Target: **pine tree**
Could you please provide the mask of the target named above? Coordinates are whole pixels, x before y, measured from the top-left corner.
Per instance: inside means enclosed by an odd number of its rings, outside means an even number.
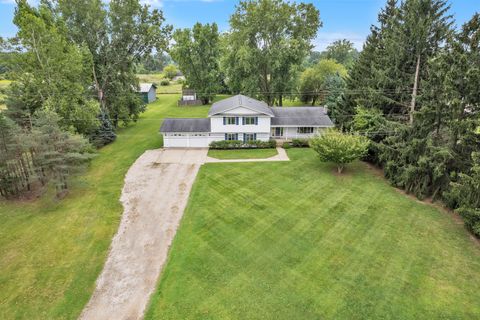
[[[99,148],[112,142],[116,140],[116,136],[113,125],[112,125],[107,113],[102,109],[99,116],[100,126],[95,132],[91,134],[90,138],[90,142],[95,146]]]

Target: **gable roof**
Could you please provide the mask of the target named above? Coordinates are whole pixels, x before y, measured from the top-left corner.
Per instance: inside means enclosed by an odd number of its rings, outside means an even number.
[[[167,117],[161,125],[160,132],[211,132],[210,119],[208,118],[177,118],[173,119]]]
[[[255,112],[265,114],[273,117],[274,115],[266,103],[240,94],[235,96],[221,100],[213,104],[209,111],[208,116],[217,115],[236,108],[243,107],[251,110]]]
[[[156,89],[157,88],[155,84],[151,83],[140,83],[138,92],[143,93],[148,93],[150,90],[152,86]]]
[[[323,107],[270,107],[270,110],[273,112],[274,116],[271,120],[271,126],[312,126],[333,127],[334,125],[327,113],[327,110]]]

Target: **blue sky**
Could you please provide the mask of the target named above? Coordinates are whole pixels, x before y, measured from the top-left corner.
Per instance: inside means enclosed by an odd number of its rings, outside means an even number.
[[[362,44],[369,32],[370,25],[376,22],[376,18],[379,11],[384,5],[387,0],[303,0],[312,3],[319,9],[323,26],[318,32],[317,38],[314,42],[317,50],[322,50],[332,41],[343,38],[351,40],[360,49]],[[235,7],[237,0],[141,0],[145,3],[148,3],[163,10],[168,23],[177,28],[191,27],[197,21],[202,23],[217,22],[221,31],[228,30],[228,20]],[[475,12],[480,12],[480,0],[450,0],[451,6],[451,12],[455,17],[458,26],[470,19]],[[13,0],[0,0],[0,36],[6,37],[13,36],[16,30],[12,20],[15,5]],[[32,0],[33,3],[38,0]]]

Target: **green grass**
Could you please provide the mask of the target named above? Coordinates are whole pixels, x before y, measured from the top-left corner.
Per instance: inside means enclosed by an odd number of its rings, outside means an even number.
[[[276,149],[239,149],[237,150],[209,150],[208,156],[219,159],[256,159],[267,158],[272,157],[278,154]]]
[[[162,145],[161,137],[157,132],[164,117],[206,117],[209,107],[182,108],[176,107],[179,95],[162,95],[155,103],[148,105],[148,109],[140,118],[138,123],[120,130],[116,142],[101,149],[98,156],[92,163],[85,176],[74,180],[72,190],[68,197],[60,201],[56,200],[49,194],[36,201],[28,202],[0,202],[0,319],[73,319],[77,317],[93,291],[95,281],[102,268],[112,237],[116,231],[122,211],[122,207],[119,200],[125,174],[130,166],[145,150],[157,148]]]
[[[292,149],[288,151],[291,162],[206,164],[202,167],[193,188],[185,214],[169,254],[169,259],[156,292],[153,296],[146,319],[480,319],[480,250],[467,233],[449,214],[399,193],[363,163],[350,165],[343,176],[336,175],[332,166],[320,163],[310,149]]]
[[[161,73],[155,73],[153,74],[137,74],[137,78],[138,77],[140,82],[155,83],[157,84],[157,91],[156,89],[157,94],[176,93],[181,93],[182,89],[182,84],[170,81],[170,85],[166,86],[161,86],[160,84],[161,80],[165,78],[163,74]]]

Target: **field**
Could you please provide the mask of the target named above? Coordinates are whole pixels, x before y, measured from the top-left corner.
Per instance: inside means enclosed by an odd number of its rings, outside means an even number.
[[[137,74],[137,78],[138,77],[140,82],[155,83],[157,84],[157,94],[180,93],[181,93],[182,89],[182,84],[170,81],[170,85],[166,86],[161,86],[160,84],[161,80],[165,78],[162,73],[157,73],[153,74]]]
[[[354,164],[341,176],[336,175],[332,166],[320,163],[310,149],[289,149],[288,153],[292,161],[284,163],[266,163],[208,164],[203,166],[195,183],[186,212],[171,249],[168,263],[150,305],[146,319],[480,319],[480,249],[460,224],[456,223],[450,214],[406,196],[389,186],[383,178],[363,163]]]
[[[162,143],[158,130],[164,117],[205,117],[209,107],[179,108],[176,105],[179,95],[162,95],[155,103],[148,105],[148,109],[140,118],[138,123],[120,130],[117,141],[101,150],[83,178],[74,180],[74,186],[69,196],[61,201],[54,200],[53,195],[48,194],[38,201],[26,202],[0,202],[0,319],[74,319],[78,316],[93,290],[95,281],[103,265],[111,239],[116,231],[122,211],[122,207],[119,201],[124,175],[132,163],[146,150],[160,147]]]
[[[240,150],[209,150],[208,156],[219,159],[254,159],[267,158],[272,157],[278,154],[276,149],[242,149]]]

